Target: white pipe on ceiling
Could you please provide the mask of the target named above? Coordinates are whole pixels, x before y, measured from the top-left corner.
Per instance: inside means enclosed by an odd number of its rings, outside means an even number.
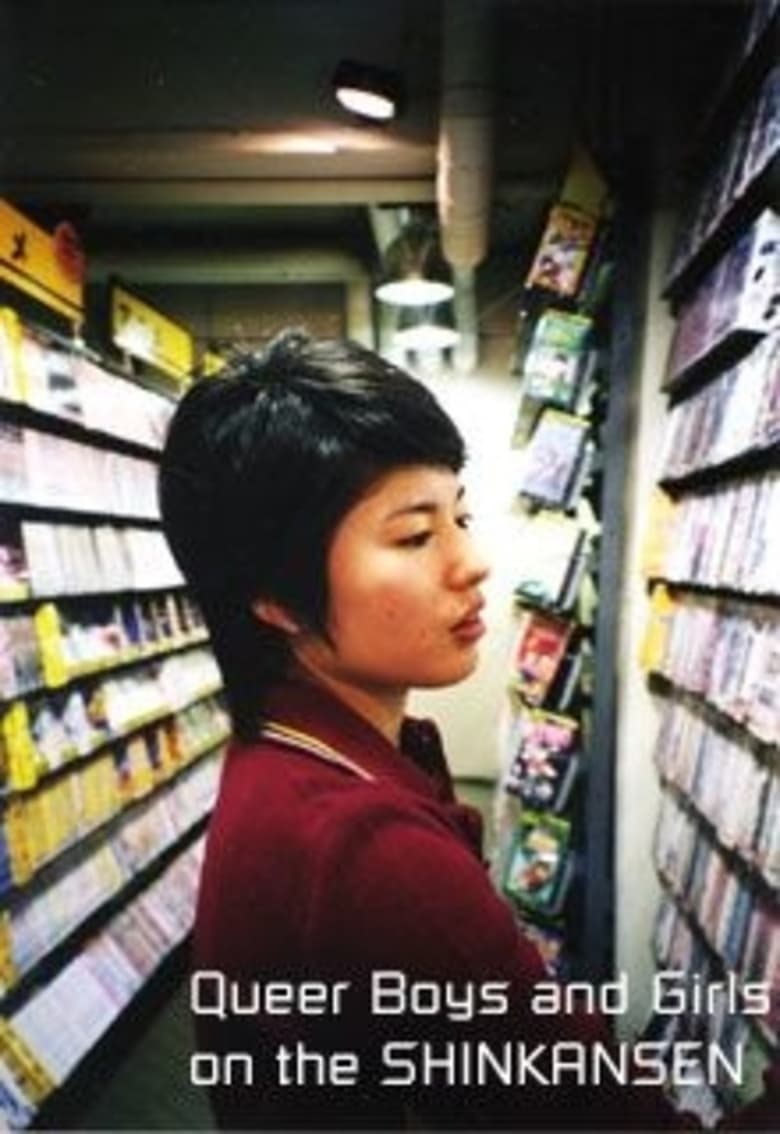
[[[448,0],[443,4],[442,51],[442,86],[436,186],[438,211],[444,255],[455,270],[475,270],[488,252],[493,163],[492,33],[493,13],[490,0]]]

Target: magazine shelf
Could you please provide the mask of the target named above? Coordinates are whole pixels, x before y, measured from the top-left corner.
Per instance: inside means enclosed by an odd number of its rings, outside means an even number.
[[[608,190],[589,158],[585,158],[592,195],[553,202],[525,283],[515,369],[519,379],[519,402],[513,442],[521,451],[516,487],[519,533],[513,553],[517,562],[512,586],[516,633],[511,653],[501,733],[502,773],[496,800],[498,831],[494,878],[525,930],[535,941],[552,974],[599,981],[612,972],[610,916],[612,905],[609,835],[614,731],[609,680],[597,681],[596,672],[613,668],[608,600],[600,598],[618,590],[619,557],[611,536],[605,540],[601,517],[613,514],[609,500],[624,475],[625,438],[620,425],[621,369],[630,369],[632,313],[617,347],[618,307],[632,305],[629,267],[622,287],[612,287],[617,247],[631,226],[613,217]],[[571,167],[581,173],[580,154]]]
[[[202,824],[196,824],[158,866],[159,874],[140,896],[134,898],[45,989],[39,991],[0,1029],[0,1059],[13,1072],[12,1095],[7,1101],[13,1128],[24,1128],[36,1119],[47,1128],[61,1111],[62,1101],[90,1064],[95,1064],[99,1041],[138,1006],[139,994],[156,987],[169,959],[175,956],[188,937],[193,920],[197,879],[203,851]],[[74,995],[83,1000],[74,1014]]]
[[[0,511],[43,521],[94,524],[98,522],[109,522],[116,527],[127,528],[160,529],[160,520],[157,516],[124,514],[98,508],[84,508],[34,502],[3,499],[0,503]]]
[[[672,303],[677,322],[661,387],[670,396],[666,439],[654,498],[643,569],[650,584],[650,613],[641,657],[661,713],[655,751],[662,800],[654,844],[655,866],[682,919],[677,938],[667,924],[667,947],[655,949],[660,962],[680,970],[688,980],[717,980],[720,973],[736,973],[741,982],[760,982],[769,990],[770,1012],[758,1017],[741,1005],[732,1030],[759,1031],[770,1048],[780,1045],[780,975],[776,965],[780,934],[780,590],[780,449],[780,214],[776,213],[780,141],[780,69],[776,56],[778,0],[766,0],[750,8],[746,45],[728,92],[705,135],[710,153],[697,198],[683,222],[664,294]],[[662,902],[658,925],[674,919]],[[725,1110],[745,1098],[726,1098]]]
[[[726,969],[740,973],[746,980],[765,980],[775,1018],[780,1024],[780,999],[776,985],[772,952],[772,941],[777,929],[777,913],[763,891],[754,891],[745,870],[734,871],[729,860],[712,840],[711,836],[672,795],[666,793],[663,798],[656,835],[654,859],[656,869],[665,886],[676,898],[681,907],[693,918]],[[693,978],[697,975],[695,969],[682,965]],[[662,904],[658,918],[663,918],[665,911]]]
[[[778,743],[768,742],[751,730],[744,720],[737,719],[709,700],[702,694],[686,688],[658,670],[648,674],[651,688],[662,695],[683,701],[707,715],[712,722],[736,731],[744,744],[752,747],[771,756],[778,754]]]
[[[136,519],[142,522],[159,521],[155,460],[126,454],[0,420],[0,496],[6,505],[15,505],[120,518],[127,522]]]
[[[143,894],[153,880],[173,862],[184,848],[204,832],[209,817],[204,814],[193,822],[174,840],[159,849],[159,854],[123,885],[96,902],[89,910],[85,909],[81,919],[64,930],[52,944],[50,949],[38,958],[18,977],[18,981],[5,989],[0,1000],[4,1014],[10,1014],[23,1007],[28,998],[51,981],[84,949],[110,918],[125,910],[136,896]],[[0,1058],[2,1058],[2,1046],[0,1042]]]
[[[761,338],[760,332],[736,328],[708,350],[695,358],[682,369],[667,377],[661,387],[664,392],[676,397],[689,396],[703,387],[740,361],[754,348]]]
[[[96,596],[112,600],[119,600],[133,598],[140,595],[144,597],[162,597],[170,593],[180,592],[184,595],[187,585],[183,582],[171,583],[163,585],[154,584],[117,588],[102,587],[84,591],[55,591],[31,594],[28,587],[25,593],[11,594],[0,584],[0,618],[4,611],[33,609],[45,603],[62,603],[87,605],[95,600]]]
[[[5,667],[0,678],[0,694],[14,694],[33,685],[35,674],[40,674],[44,686],[57,688],[75,678],[101,672],[113,663],[124,664],[193,645],[205,640],[205,630],[199,613],[184,593],[159,592],[154,596],[133,595],[121,602],[95,593],[88,602],[73,603],[64,595],[57,603],[37,601],[14,618],[0,609],[0,629],[6,634],[2,644],[30,655],[24,666],[11,665],[7,654],[0,652],[0,660]],[[32,640],[27,634],[31,626],[34,632]],[[32,655],[37,646],[38,659]]]
[[[713,108],[696,140],[690,165],[691,181],[700,188],[684,220],[663,295],[674,302],[683,296],[732,242],[736,232],[745,228],[761,205],[778,198],[777,160],[780,144],[777,122],[779,102],[777,52],[780,17],[776,0],[764,0],[753,5],[743,41],[726,76],[720,96],[713,100]]]
[[[2,930],[3,963],[0,984],[0,1007],[4,1016],[46,978],[46,973],[54,971],[114,913],[145,887],[204,823],[216,790],[220,741],[215,742],[194,758],[157,792],[140,800],[120,813],[104,841],[90,837],[73,849],[77,861],[52,863],[36,882],[30,893],[3,913]],[[100,858],[109,855],[113,870],[101,866],[100,885],[84,886],[82,894],[75,895],[76,885],[69,886],[68,874],[86,878]],[[50,917],[55,932],[43,940],[41,917]],[[70,889],[68,902],[60,896]],[[159,832],[162,837],[150,839]]]
[[[660,586],[652,597],[660,596],[654,612],[656,618],[648,623],[648,635],[643,656],[648,669],[666,674],[673,683],[699,693],[737,719],[754,722],[756,733],[771,739],[780,734],[780,709],[773,694],[776,676],[776,655],[780,645],[780,621],[776,610],[769,606],[695,595],[674,598]]]
[[[659,575],[648,578],[648,584],[651,589],[662,584],[672,593],[678,592],[685,594],[719,597],[725,600],[774,608],[780,605],[780,593],[754,592],[742,591],[723,585],[706,584],[692,580],[680,579],[670,579]]]
[[[27,519],[14,510],[4,511],[0,508],[0,611],[5,602],[28,598],[42,599],[52,595],[62,598],[79,595],[106,596],[126,592],[135,595],[152,590],[173,590],[182,586],[182,578],[157,522],[144,526],[127,526],[120,522],[79,524],[70,517],[55,516],[55,520],[66,519],[70,522],[50,522],[37,518]]]
[[[765,470],[780,469],[780,440],[775,440],[763,447],[752,447],[718,463],[702,466],[678,476],[663,476],[658,483],[673,495],[691,490],[713,486],[738,476],[751,476]]]
[[[714,979],[722,979],[730,973],[737,977],[736,991],[742,1001],[745,997],[744,986],[746,982],[745,977],[733,968],[727,965],[698,921],[695,914],[680,894],[676,892],[670,879],[659,871],[659,879],[669,900],[673,903],[677,916],[683,920],[696,945],[706,953],[706,958],[713,971]],[[748,1021],[763,1043],[771,1049],[780,1046],[780,1037],[771,1024],[760,1016],[746,1013],[738,1018],[741,1022]],[[669,970],[670,964],[677,968],[679,962],[675,956],[656,949],[655,958],[659,969]]]
[[[149,983],[150,976],[191,931],[204,828],[214,800],[227,727],[218,672],[199,612],[189,599],[160,527],[156,463],[175,404],[169,396],[115,373],[83,345],[21,320],[12,308],[0,309],[0,879],[0,1124],[21,1127],[31,1124],[44,1100],[56,1110],[56,1096],[76,1068]]]
[[[122,771],[109,756],[106,760],[106,778],[111,780],[107,793],[111,797],[104,805],[105,814],[98,817],[90,827],[78,824],[79,816],[68,816],[73,825],[58,840],[57,833],[47,835],[47,843],[56,844],[39,855],[35,849],[26,856],[29,860],[17,865],[11,862],[12,875],[22,868],[25,872],[24,879],[0,890],[0,898],[3,908],[12,909],[16,902],[29,895],[29,883],[43,883],[53,867],[75,851],[82,852],[97,844],[97,836],[106,834],[111,824],[115,824],[125,817],[143,801],[150,798],[180,776],[186,768],[194,764],[202,757],[223,745],[227,738],[227,731],[223,728],[191,750],[182,750],[177,754],[175,766],[161,769],[146,769],[141,783],[133,787],[121,783]],[[80,774],[77,770],[70,773],[76,776]]]
[[[170,722],[176,722],[178,716],[215,697],[221,692],[221,684],[214,684],[199,691],[189,700],[179,705],[177,709],[168,706],[155,713],[149,712],[137,723],[131,723],[126,727],[97,735],[92,745],[80,750],[73,744],[61,754],[61,763],[42,767],[39,762],[26,777],[23,786],[14,785],[13,776],[9,776],[9,785],[0,791],[0,807],[5,800],[35,789],[41,784],[51,782],[76,767],[89,762],[102,753],[107,747],[130,740],[140,732]]]
[[[753,857],[749,857],[749,853],[725,842],[716,823],[701,810],[689,796],[685,787],[659,773],[661,784],[675,796],[681,807],[689,812],[692,817],[710,837],[734,873],[744,877],[746,886],[757,887],[762,892],[770,900],[776,890],[776,884],[764,873],[756,852],[752,852]]]
[[[20,699],[24,699],[46,692],[53,693],[102,675],[119,674],[143,665],[153,659],[162,658],[194,651],[208,641],[208,635],[202,630],[182,640],[148,646],[138,651],[129,652],[124,656],[120,655],[116,661],[84,665],[66,675],[63,679],[55,684],[40,683],[22,688],[5,697],[0,697],[0,712]],[[144,713],[131,721],[129,727],[138,727],[145,722],[149,714]],[[152,720],[156,715],[156,711],[151,715]]]
[[[132,1048],[133,1037],[142,1034],[155,1018],[156,1006],[169,1000],[178,991],[182,969],[188,962],[191,934],[191,927],[189,932],[166,951],[145,979],[134,978],[131,970],[115,997],[116,1014],[110,1025],[96,1041],[79,1053],[79,1058],[70,1074],[55,1086],[48,1078],[46,1090],[38,1093],[36,1102],[30,1097],[34,1112],[32,1119],[33,1128],[43,1130],[76,1128],[83,1113],[83,1099],[95,1095]],[[200,857],[200,842],[196,841],[183,852],[183,863],[199,862]],[[107,933],[101,940],[102,949],[111,957],[116,953],[112,934]],[[21,1125],[30,1120],[22,1117]],[[177,858],[170,869],[176,869]],[[122,963],[120,952],[118,964]]]
[[[734,120],[742,108],[750,104],[770,67],[776,62],[776,48],[780,27],[780,9],[777,0],[753,0],[751,13],[731,62],[721,79],[720,90],[712,100],[712,108],[703,124],[697,146],[701,153],[711,152],[718,145],[729,122]]]
[[[671,585],[696,583],[713,589],[753,595],[774,594],[778,585],[777,554],[778,518],[780,514],[780,471],[769,467],[762,476],[738,476],[708,489],[684,493],[672,500],[664,493],[666,511],[662,527],[649,542],[652,554],[646,554],[645,569],[647,577],[665,580]]]
[[[692,249],[686,262],[678,267],[665,285],[664,296],[674,304],[682,302],[731,245],[736,235],[754,220],[766,205],[780,208],[780,198],[778,194],[778,183],[780,179],[780,158],[775,154],[737,197],[728,202],[723,212],[696,248]]]
[[[780,333],[774,332],[761,338],[755,348],[736,366],[719,375],[699,391],[674,404],[669,414],[666,448],[661,461],[661,483],[675,484],[681,487],[694,487],[700,478],[705,484],[710,476],[720,477],[737,475],[741,472],[760,472],[777,463],[777,447],[780,440]]]
[[[748,229],[738,234],[735,241],[700,282],[693,293],[680,308],[670,350],[664,387],[667,392],[691,391],[693,384],[726,370],[754,345],[778,326],[780,297],[780,279],[778,271],[778,252],[780,248],[780,214],[766,207]],[[780,100],[780,66],[778,72],[778,87]]]
[[[118,434],[88,426],[74,419],[2,396],[0,396],[0,417],[3,421],[87,444],[92,446],[147,459],[158,458],[161,446],[125,438]]]
[[[117,651],[116,661],[98,660],[75,663],[68,667],[62,684],[57,684],[54,688],[61,688],[65,685],[90,677],[113,672],[118,669],[123,669],[154,658],[188,650],[207,641],[208,637],[207,631],[197,631],[193,633],[173,639],[166,642],[150,643],[141,647],[134,647]],[[43,687],[51,690],[50,684]]]
[[[673,593],[678,592],[723,599],[755,606],[765,606],[769,608],[776,608],[780,599],[780,594],[776,591],[771,591],[758,587],[754,589],[745,589],[731,583],[689,578],[682,574],[671,574],[653,573],[647,579],[652,588],[664,588]]]
[[[16,311],[9,307],[0,307],[0,417],[11,421],[15,413],[38,415],[47,433],[56,435],[72,428],[77,439],[93,439],[102,445],[108,443],[114,451],[120,452],[128,446],[137,447],[146,455],[159,451],[173,408],[172,400],[159,392],[142,386],[106,365],[96,354],[73,340],[20,319]]]

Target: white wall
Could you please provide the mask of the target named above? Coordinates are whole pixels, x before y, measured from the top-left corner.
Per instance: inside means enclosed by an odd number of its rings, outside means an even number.
[[[665,422],[666,398],[659,393],[673,322],[659,297],[669,256],[673,226],[671,216],[663,213],[655,218],[645,299],[646,324],[633,410],[633,423],[625,505],[627,524],[625,544],[623,601],[618,648],[617,670],[620,676],[617,697],[617,764],[615,848],[616,864],[616,967],[627,974],[631,993],[629,1013],[619,1021],[623,1035],[629,1035],[646,1023],[653,966],[650,941],[660,891],[652,861],[652,837],[660,796],[652,755],[657,726],[656,709],[637,659],[648,610],[646,585],[641,575],[641,551]]]
[[[513,633],[512,598],[521,520],[515,501],[520,453],[509,446],[520,397],[519,378],[509,376],[509,363],[501,371],[485,369],[472,375],[453,374],[431,377],[420,374],[456,422],[465,437],[469,458],[464,474],[469,504],[474,516],[474,534],[493,571],[485,585],[487,633],[481,644],[481,661],[477,671],[463,683],[448,689],[415,692],[409,705],[413,714],[434,717],[442,730],[453,774],[463,777],[494,778],[498,767],[497,724],[507,684],[509,652]]]

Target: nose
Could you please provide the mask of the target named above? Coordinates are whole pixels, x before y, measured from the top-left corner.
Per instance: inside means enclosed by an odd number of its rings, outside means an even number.
[[[489,575],[491,570],[490,564],[480,551],[476,542],[470,531],[458,528],[450,564],[449,580],[454,587],[471,587],[480,585]]]

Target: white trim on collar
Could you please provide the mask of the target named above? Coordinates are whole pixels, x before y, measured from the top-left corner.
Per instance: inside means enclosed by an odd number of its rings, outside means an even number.
[[[363,767],[320,739],[303,731],[274,720],[265,720],[260,731],[263,738],[273,741],[313,756],[323,761],[346,769],[364,780],[373,782],[376,777]]]

